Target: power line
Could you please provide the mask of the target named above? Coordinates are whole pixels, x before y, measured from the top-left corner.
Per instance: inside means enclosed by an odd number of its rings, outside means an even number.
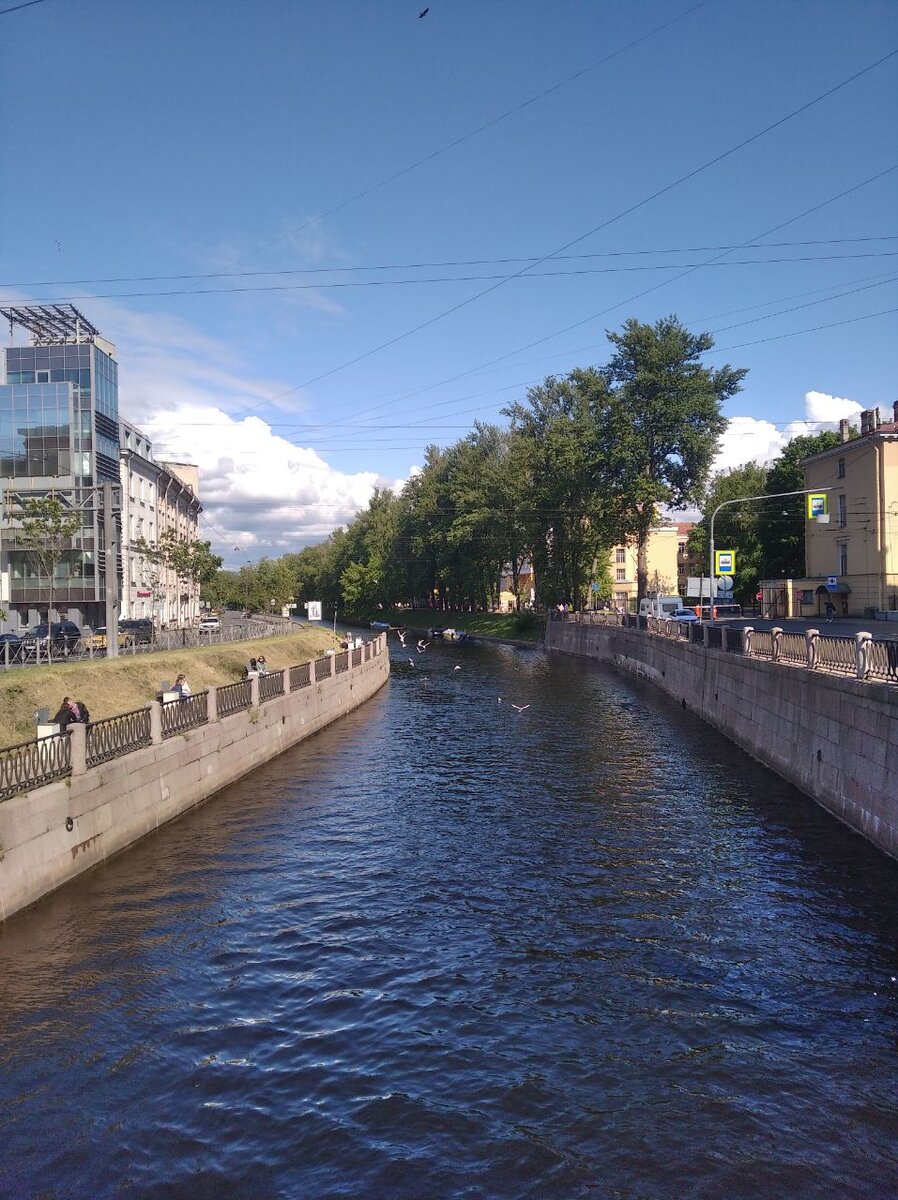
[[[777,129],[898,55],[898,49],[894,49],[828,89],[688,172],[541,257],[531,264],[507,276],[434,316],[327,371],[321,373],[260,403],[249,407],[253,410],[322,380],[350,366],[354,365],[424,329],[480,299],[529,271],[535,266],[550,259],[661,197]],[[758,236],[767,236],[769,230]]]
[[[8,8],[0,10],[0,16],[8,14],[44,2],[44,0],[24,0],[24,2]]]
[[[302,290],[322,291],[327,290],[414,286],[492,280],[508,281],[504,275],[466,275],[382,280],[360,280],[345,282],[278,284],[197,289],[191,292],[180,290],[164,290],[108,293],[91,293],[91,299],[165,298],[179,296],[207,296],[256,293],[291,292]],[[898,250],[835,255],[797,256],[789,257],[721,262],[661,264],[639,265],[521,273],[514,277],[525,282],[551,278],[694,269],[711,266],[728,268],[733,267],[774,265],[894,257],[898,256]],[[83,294],[30,298],[21,303],[27,304],[67,303],[85,299]]]
[[[839,327],[850,324],[868,320],[898,312],[898,307],[885,310],[814,327],[773,336],[731,346],[712,349],[709,353],[726,353],[730,351],[773,341],[781,340],[791,337]]]
[[[306,268],[285,268],[252,271],[106,277],[0,283],[0,288],[17,289],[44,287],[92,286],[102,284],[160,282],[165,281],[231,279],[304,275],[340,274],[394,270],[412,270],[535,263],[539,261],[537,256],[510,257],[375,264]],[[650,249],[605,251],[553,256],[558,261],[567,261],[691,253],[702,253],[743,249],[745,244],[669,247]],[[800,241],[753,243],[756,249],[776,249],[855,244],[898,240],[898,235],[871,236],[849,238],[809,239]]]
[[[564,87],[660,33],[704,7],[706,0],[700,0],[696,4],[565,78],[456,138],[448,143],[313,217],[294,228],[265,243],[254,250],[227,264],[229,267],[238,265],[259,253],[292,237],[314,224],[321,221],[454,149],[474,137],[499,124]]]

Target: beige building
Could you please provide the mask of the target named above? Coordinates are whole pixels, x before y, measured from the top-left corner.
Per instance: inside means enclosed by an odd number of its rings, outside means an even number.
[[[651,530],[646,548],[648,573],[647,586],[649,593],[658,593],[666,595],[683,595],[683,591],[677,591],[679,574],[678,559],[681,537],[678,525],[658,525]],[[609,569],[612,586],[612,602],[617,607],[622,606],[626,611],[635,606],[637,595],[637,549],[635,543],[628,542],[614,547],[609,553]]]
[[[881,423],[877,409],[861,413],[861,437],[848,440],[848,421],[841,422],[842,443],[803,462],[806,489],[827,489],[829,523],[808,520],[806,530],[806,592],[813,590],[815,599],[832,595],[840,612],[863,617],[866,609],[898,610],[898,425],[898,402],[891,422]],[[827,593],[827,579],[835,576],[836,592]]]

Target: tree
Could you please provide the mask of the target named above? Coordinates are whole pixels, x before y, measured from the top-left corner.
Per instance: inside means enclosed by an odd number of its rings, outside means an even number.
[[[158,565],[175,573],[181,582],[190,583],[201,589],[214,581],[223,561],[221,557],[211,553],[211,542],[180,538],[174,530],[169,529],[164,532],[154,545],[143,539],[136,540],[135,545],[140,553],[149,563]]]
[[[758,530],[766,579],[802,578],[805,573],[805,498],[801,496],[783,498],[765,507],[758,517]],[[825,431],[818,434],[797,437],[788,443],[781,454],[771,465],[767,473],[764,491],[770,494],[801,490],[805,487],[804,474],[800,464],[802,460],[838,445],[841,441],[840,434],[834,431]],[[852,436],[857,436],[857,429],[852,429]]]
[[[645,596],[647,581],[646,547],[651,528],[657,523],[660,504],[679,509],[700,501],[721,433],[727,425],[720,409],[724,400],[736,394],[747,371],[726,365],[713,371],[698,361],[714,344],[710,333],[692,334],[673,315],[648,326],[630,318],[619,333],[606,333],[616,351],[604,371],[609,398],[601,413],[602,487],[614,504],[625,535],[635,539],[637,550],[637,598]]]
[[[26,498],[20,529],[16,535],[17,544],[26,549],[39,577],[46,577],[48,581],[48,601],[47,622],[51,625],[54,600],[54,589],[56,570],[71,548],[72,538],[81,530],[83,522],[81,514],[68,509],[54,492],[41,497]]]
[[[617,531],[609,517],[605,494],[598,483],[601,473],[599,464],[605,452],[597,435],[608,398],[604,376],[594,368],[576,369],[564,378],[548,377],[542,385],[529,389],[526,404],[515,403],[504,411],[512,420],[512,434],[520,440],[520,468],[526,480],[526,500],[522,502],[521,511],[532,556],[540,602],[549,606],[561,600],[581,608],[595,563],[618,540]]]
[[[736,574],[734,580],[734,599],[743,604],[754,601],[761,571],[765,569],[759,531],[759,515],[763,510],[763,501],[750,504],[733,504],[721,509],[715,520],[715,547],[736,551]],[[753,462],[717,474],[712,479],[703,503],[703,517],[690,532],[688,543],[690,558],[696,565],[700,574],[710,576],[714,566],[709,562],[710,540],[710,518],[722,502],[764,494],[768,470]]]

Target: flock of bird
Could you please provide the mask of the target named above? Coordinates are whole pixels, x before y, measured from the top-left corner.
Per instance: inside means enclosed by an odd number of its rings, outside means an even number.
[[[401,628],[394,628],[390,631],[396,632],[401,646],[404,650],[408,649],[407,642],[407,631]],[[424,654],[431,642],[422,638],[417,641],[415,647],[418,654]],[[508,702],[510,707],[520,714],[528,710],[531,704],[519,705]],[[410,667],[417,668],[417,663],[414,658],[409,657],[406,661]],[[497,696],[497,704],[501,705],[506,699],[501,696]],[[454,664],[453,672],[462,670],[461,664]]]

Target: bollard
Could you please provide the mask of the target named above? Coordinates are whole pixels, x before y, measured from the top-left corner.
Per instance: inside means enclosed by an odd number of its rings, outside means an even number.
[[[87,769],[87,751],[86,738],[87,726],[83,723],[79,722],[69,726],[68,733],[70,740],[70,748],[72,775],[77,776],[85,774]]]
[[[779,658],[781,639],[783,631],[781,627],[774,627],[770,629],[772,642],[771,655],[771,661],[776,662]]]
[[[857,632],[855,636],[856,668],[857,676],[858,680],[865,680],[869,669],[867,647],[873,640],[872,635],[868,632]]]
[[[819,630],[812,628],[805,630],[806,646],[807,666],[810,671],[816,669],[818,657],[817,650],[817,642],[820,635]]]
[[[161,745],[163,741],[162,723],[161,719],[162,705],[158,700],[153,700],[149,703],[150,719],[151,744],[155,746]]]

